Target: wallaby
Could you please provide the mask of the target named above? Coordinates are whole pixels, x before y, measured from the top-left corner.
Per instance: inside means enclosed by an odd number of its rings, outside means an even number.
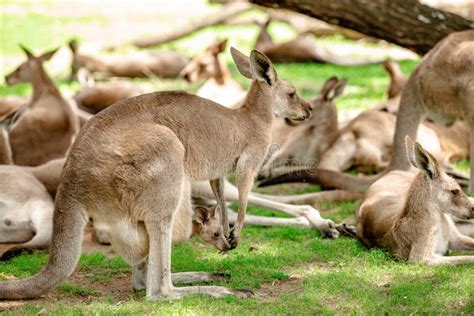
[[[96,83],[92,76],[88,78],[82,78],[88,74],[80,74],[88,71],[82,68],[78,73],[78,78],[83,86],[83,88],[77,92],[73,98],[79,108],[92,114],[96,114],[111,105],[121,100],[139,95],[145,93],[145,92],[140,86],[129,81],[121,80],[115,80],[106,82]]]
[[[50,58],[57,50],[50,51],[36,58],[27,48],[22,47],[27,56],[28,60],[20,65],[16,70],[6,76],[6,82],[10,85],[26,82],[30,82],[33,86],[33,95],[27,108],[14,128],[10,131],[10,139],[13,155],[14,164],[32,166],[39,165],[53,159],[65,156],[71,144],[79,129],[79,121],[73,107],[63,98],[51,79],[43,69],[42,63]]]
[[[84,68],[88,70],[92,74],[97,72],[106,73],[112,76],[123,77],[147,77],[154,75],[160,78],[176,78],[188,62],[187,58],[175,52],[164,52],[144,53],[131,56],[115,56],[108,59],[102,59],[86,55],[79,53],[79,48],[76,40],[71,40],[68,44],[72,53],[71,74],[70,79],[76,79],[79,69]]]
[[[272,62],[283,63],[296,63],[309,62],[334,64],[344,66],[357,66],[378,63],[382,62],[382,59],[370,58],[357,58],[346,56],[339,56],[321,47],[316,46],[313,41],[306,36],[301,36],[289,41],[281,43],[274,43],[268,31],[268,27],[272,19],[268,19],[266,22],[261,24],[256,22],[260,27],[260,31],[258,35],[254,46],[255,48],[268,56]]]
[[[447,123],[453,123],[456,118],[464,119],[470,130],[470,157],[474,152],[474,135],[473,130],[474,122],[471,117],[469,105],[474,94],[474,88],[469,84],[474,68],[474,58],[470,52],[474,47],[474,31],[469,30],[450,34],[441,41],[429,52],[425,56],[422,61],[410,76],[402,95],[395,128],[392,155],[389,166],[382,173],[372,176],[354,176],[328,170],[320,169],[299,171],[298,178],[293,174],[288,174],[271,181],[272,184],[292,181],[296,178],[315,183],[321,183],[324,187],[344,189],[354,191],[366,190],[369,185],[392,170],[407,170],[410,166],[405,154],[404,136],[408,134],[411,138],[416,138],[418,127],[425,115],[438,122]],[[474,159],[471,159],[471,173],[469,183],[469,192],[473,192],[474,182]]]
[[[271,141],[271,126],[274,114],[296,120],[304,120],[311,115],[308,104],[298,97],[293,86],[279,78],[270,60],[263,53],[253,50],[249,58],[232,48],[231,53],[240,73],[253,81],[241,108],[232,110],[205,99],[182,92],[161,92],[147,94],[121,101],[99,113],[86,124],[77,137],[68,155],[56,198],[53,227],[53,236],[49,260],[44,270],[30,279],[0,282],[0,299],[15,299],[36,297],[52,289],[72,273],[79,258],[83,230],[90,216],[94,222],[109,226],[110,241],[115,250],[137,270],[147,263],[146,288],[147,298],[153,300],[180,298],[189,294],[201,293],[218,297],[228,294],[249,294],[244,292],[223,287],[173,287],[171,279],[171,231],[180,203],[191,203],[184,192],[186,180],[210,180],[221,211],[223,233],[227,237],[228,225],[227,212],[223,198],[225,175],[235,171],[239,193],[239,212],[237,221],[229,237],[230,247],[236,248],[244,222],[248,196],[255,174],[262,164]]]
[[[218,56],[225,51],[227,44],[227,39],[213,43],[209,46],[202,55],[198,56],[188,63],[185,68],[181,71],[181,76],[191,84],[199,80],[205,80],[204,84],[197,90],[196,95],[213,101],[229,108],[235,107],[241,103],[245,96],[245,91],[239,83],[232,78],[230,71],[225,61],[221,60]]]
[[[450,215],[463,219],[474,219],[474,205],[461,189],[458,183],[444,172],[436,158],[424,149],[419,143],[414,143],[408,136],[406,142],[409,161],[416,168],[420,170],[417,174],[404,171],[392,171],[371,185],[363,202],[357,214],[357,236],[367,247],[378,247],[388,250],[393,256],[413,262],[421,262],[432,265],[447,264],[474,263],[474,256],[443,256],[450,250],[474,250],[474,239],[461,234],[457,229]]]
[[[275,120],[273,126],[273,142],[279,149],[277,153],[271,157],[266,163],[265,169],[260,171],[259,175],[267,176],[271,173],[273,169],[286,165],[304,165],[313,162],[319,161],[322,155],[332,144],[338,135],[338,122],[337,111],[334,100],[342,94],[348,79],[339,79],[332,77],[325,82],[321,89],[320,94],[309,101],[311,108],[317,115],[312,116],[311,119],[295,126],[292,122],[288,122],[282,119]]]

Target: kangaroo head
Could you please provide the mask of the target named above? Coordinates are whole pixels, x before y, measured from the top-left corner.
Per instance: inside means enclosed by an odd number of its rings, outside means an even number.
[[[20,46],[27,56],[28,60],[24,62],[20,65],[12,72],[5,77],[5,80],[8,85],[14,85],[20,83],[25,83],[32,82],[34,74],[42,67],[42,63],[50,59],[56,52],[59,48],[46,52],[38,57],[36,57],[27,49],[21,45]]]
[[[218,205],[216,205],[209,208],[199,206],[195,208],[193,219],[193,228],[194,232],[207,242],[215,246],[222,251],[226,251],[230,249],[230,245],[227,240],[224,234],[221,222],[220,215],[220,209]]]
[[[214,78],[222,76],[222,70],[219,61],[218,55],[224,51],[227,45],[227,39],[213,43],[209,46],[202,55],[198,56],[189,62],[183,70],[181,71],[180,76],[190,83],[192,83],[198,80],[206,80],[209,78]]]
[[[36,235],[36,231],[32,222],[29,218],[22,218],[18,216],[18,211],[16,208],[13,212],[8,212],[9,209],[8,202],[0,201],[0,244],[15,244],[24,243],[29,241]]]
[[[331,108],[334,106],[333,101],[337,98],[341,96],[346,86],[347,82],[347,78],[339,79],[336,77],[331,77],[326,81],[320,91],[320,95],[310,101],[311,110],[315,110],[319,113],[325,109],[323,108]]]
[[[261,93],[269,97],[268,101],[272,104],[273,113],[278,117],[287,118],[293,120],[305,120],[311,116],[310,105],[298,96],[294,87],[291,83],[280,79],[270,59],[262,53],[256,50],[252,50],[249,58],[234,48],[232,46],[231,53],[234,61],[240,73],[244,76],[257,82]]]
[[[450,214],[462,219],[469,219],[474,218],[474,205],[455,180],[446,174],[435,157],[424,149],[418,142],[413,143],[410,137],[406,136],[406,142],[408,157],[412,165],[420,170],[423,174],[425,180],[428,184],[429,192],[428,198],[433,200],[442,212]]]

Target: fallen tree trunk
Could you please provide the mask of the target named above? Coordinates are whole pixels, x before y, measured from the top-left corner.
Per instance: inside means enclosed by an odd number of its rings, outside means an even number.
[[[242,2],[238,2],[232,3],[223,6],[221,10],[200,18],[193,20],[175,28],[173,32],[158,35],[153,37],[136,40],[131,43],[131,44],[140,48],[145,48],[162,44],[176,40],[190,34],[207,27],[224,22],[226,20],[236,15],[251,9],[253,7],[251,4]]]
[[[474,23],[460,16],[421,4],[416,0],[339,0],[323,1],[301,0],[249,0],[253,3],[276,9],[287,9],[299,12],[332,24],[348,28],[373,37],[382,39],[409,49],[421,55],[426,53],[440,40],[450,33],[474,28]]]

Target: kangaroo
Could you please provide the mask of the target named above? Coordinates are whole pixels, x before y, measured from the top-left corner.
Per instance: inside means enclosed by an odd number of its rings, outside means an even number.
[[[83,84],[83,88],[75,94],[73,98],[79,108],[91,114],[96,114],[109,106],[121,100],[139,95],[146,92],[139,86],[131,82],[122,80],[117,80],[99,83],[95,83],[94,79],[90,76],[91,79],[84,80],[80,79],[79,81]],[[81,69],[78,74],[78,77],[81,78]]]
[[[261,24],[256,22],[260,27],[260,31],[258,35],[254,46],[255,48],[268,56],[272,62],[281,63],[295,63],[312,62],[325,64],[326,63],[344,66],[357,66],[378,63],[382,62],[382,59],[368,58],[356,58],[344,56],[339,56],[332,53],[321,47],[316,46],[313,41],[306,36],[301,36],[289,41],[281,43],[274,43],[268,31],[268,26],[272,19],[268,19],[266,22]]]
[[[248,196],[255,174],[262,164],[271,141],[271,126],[274,114],[296,120],[310,117],[309,105],[297,96],[291,84],[280,79],[269,59],[258,51],[251,51],[250,59],[232,47],[231,54],[241,74],[253,81],[241,108],[232,110],[205,99],[182,92],[160,92],[147,94],[121,101],[101,112],[91,119],[80,132],[68,155],[56,197],[53,225],[53,235],[49,260],[44,270],[30,279],[0,282],[0,299],[15,299],[36,297],[52,289],[72,273],[80,255],[80,244],[84,228],[90,215],[94,222],[109,226],[110,242],[117,252],[137,270],[146,265],[146,298],[152,300],[175,299],[191,294],[202,293],[218,297],[228,294],[245,295],[249,293],[223,287],[173,287],[171,279],[171,229],[180,203],[191,203],[185,193],[186,180],[210,180],[221,213],[223,233],[227,237],[228,222],[227,211],[223,198],[225,175],[235,171],[239,193],[239,213],[225,250],[236,248],[244,222]]]
[[[306,164],[312,161],[319,161],[322,155],[330,146],[338,136],[338,122],[337,111],[334,100],[342,94],[348,79],[339,79],[332,77],[326,81],[318,96],[309,101],[312,110],[316,113],[311,119],[295,126],[292,122],[288,122],[284,120],[275,120],[273,127],[273,142],[280,148],[278,152],[267,161],[268,170],[262,170],[259,174],[268,176],[272,169],[289,164]]]
[[[71,74],[70,79],[75,79],[80,68],[85,68],[91,73],[99,72],[108,74],[112,76],[123,77],[148,77],[152,74],[160,78],[175,78],[179,75],[181,71],[186,65],[188,61],[185,57],[175,52],[159,52],[143,54],[139,54],[135,56],[116,56],[110,59],[101,59],[79,53],[79,48],[76,40],[71,40],[68,44],[72,53]]]
[[[49,59],[57,50],[50,51],[36,58],[27,48],[21,47],[29,59],[20,65],[15,71],[6,76],[6,82],[10,85],[26,82],[30,82],[33,86],[33,94],[31,100],[22,116],[10,133],[10,139],[14,162],[18,165],[27,165],[32,166],[39,165],[53,159],[64,156],[77,133],[79,129],[79,121],[73,107],[63,98],[51,79],[43,69],[42,62]]]
[[[191,84],[199,80],[205,80],[204,84],[197,90],[196,95],[213,101],[229,108],[236,107],[245,98],[245,92],[241,85],[232,78],[230,71],[226,63],[219,58],[220,54],[225,51],[227,44],[227,39],[213,43],[209,46],[202,55],[195,58],[187,64],[185,68],[181,72],[181,76]]]
[[[464,119],[470,131],[470,154],[472,158],[474,151],[474,135],[473,131],[474,122],[469,105],[474,94],[473,87],[469,84],[474,68],[474,58],[470,52],[474,47],[474,31],[470,30],[450,34],[441,41],[429,52],[425,56],[422,61],[410,76],[402,95],[395,128],[392,155],[389,165],[382,173],[372,176],[354,176],[323,169],[309,170],[299,170],[298,177],[293,173],[286,174],[265,184],[274,184],[292,181],[296,179],[316,183],[321,183],[324,187],[344,189],[354,191],[366,190],[369,185],[392,170],[408,170],[410,164],[405,154],[404,136],[408,134],[411,138],[416,138],[418,127],[423,118],[427,116],[436,122],[448,124],[453,123],[456,118]],[[474,191],[474,159],[472,159],[470,171],[469,192]]]
[[[0,185],[3,193],[0,192],[0,245],[0,257],[7,260],[23,250],[46,249],[51,245],[54,199],[65,159],[61,158],[36,167],[8,166],[0,166]],[[246,216],[245,225],[276,226],[292,226],[319,230],[324,237],[336,238],[341,234],[355,235],[355,228],[346,224],[335,224],[330,220],[322,218],[319,211],[308,205],[292,205],[287,203],[315,203],[323,201],[335,201],[361,198],[361,195],[340,191],[320,192],[289,196],[271,196],[258,194],[251,192],[249,196],[249,203],[276,210],[295,217],[296,218],[274,218],[259,216]],[[174,242],[187,238],[192,222],[189,211],[184,204],[179,207],[176,218],[185,218],[174,222],[173,231]],[[202,199],[215,199],[214,194],[208,182],[204,181],[191,181],[191,194],[193,198]],[[224,195],[227,201],[238,202],[238,189],[230,183],[226,182]],[[104,242],[109,243],[108,226],[98,227],[94,225],[95,234]],[[207,237],[200,233],[207,229],[196,230],[195,223],[192,235],[199,235],[208,242]],[[229,210],[231,224],[238,220],[236,214]],[[205,220],[200,224],[210,225],[214,223]],[[8,146],[8,139],[0,143],[4,146]],[[220,219],[220,213],[212,216]],[[1,225],[6,219],[7,225]],[[0,161],[5,164],[9,161]],[[185,236],[178,238],[174,236]]]
[[[393,256],[412,262],[422,262],[430,265],[449,264],[474,263],[474,256],[443,256],[450,250],[474,250],[474,239],[461,234],[456,227],[450,215],[463,219],[474,219],[474,205],[461,189],[458,183],[444,172],[436,158],[428,152],[418,143],[414,143],[408,136],[406,142],[409,161],[416,168],[421,170],[416,174],[404,171],[392,171],[371,185],[363,202],[357,214],[357,236],[367,247],[378,247],[388,250]]]

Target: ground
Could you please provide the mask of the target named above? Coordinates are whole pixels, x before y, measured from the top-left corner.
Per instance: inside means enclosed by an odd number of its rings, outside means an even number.
[[[317,231],[285,227],[271,228],[245,227],[239,247],[224,256],[198,239],[173,246],[172,271],[203,271],[224,273],[230,277],[212,284],[253,290],[256,294],[254,298],[242,299],[230,297],[217,300],[202,296],[189,297],[179,301],[155,303],[145,301],[143,292],[132,292],[130,283],[131,269],[108,248],[87,243],[78,267],[72,276],[53,292],[38,300],[13,302],[0,302],[0,308],[7,314],[134,314],[326,314],[410,314],[414,313],[474,314],[474,265],[464,265],[453,267],[428,267],[424,265],[411,265],[395,260],[382,250],[369,250],[356,240],[344,237],[335,240],[323,239]],[[202,14],[218,9],[201,1],[180,1],[175,5],[152,2],[136,5],[131,1],[104,2],[99,7],[95,1],[63,1],[33,2],[0,0],[2,35],[1,43],[2,75],[14,68],[23,57],[16,45],[19,41],[38,51],[61,45],[69,38],[78,37],[92,52],[95,47],[119,42],[164,30],[179,17],[181,22],[192,14]],[[336,104],[341,114],[369,108],[386,98],[387,79],[380,65],[352,68],[327,65],[303,64],[299,65],[277,65],[277,71],[281,77],[293,82],[301,95],[306,98],[314,97],[326,78],[335,75],[348,78],[348,87],[344,95]],[[230,44],[248,53],[255,38],[257,29],[253,26],[234,27],[218,26],[205,30],[159,49],[174,48],[191,57],[200,51],[215,38],[230,37]],[[7,279],[26,277],[39,271],[48,258],[45,252],[34,252],[0,263],[0,278]],[[78,84],[67,82],[67,49],[63,49],[48,68],[65,95],[70,95],[78,88]],[[354,222],[353,214],[360,202],[350,201],[345,203],[315,205],[325,217],[338,221]],[[183,80],[151,80],[136,80],[149,83],[156,89],[184,89],[193,92],[199,85],[187,86]],[[283,185],[259,191],[274,193],[300,193],[318,191],[317,185]],[[270,30],[278,41],[293,36],[293,31],[282,24],[275,24]],[[11,88],[0,85],[0,96],[14,93],[21,95],[31,93],[27,84]],[[352,44],[337,36],[318,41],[322,45],[354,48]],[[234,77],[247,87],[249,82],[238,74],[227,53],[226,57]],[[275,212],[250,206],[249,213],[272,216],[281,216]],[[417,61],[404,61],[401,65],[407,75],[416,65]],[[463,161],[456,165],[467,172],[469,162]],[[246,14],[259,17],[258,11]],[[194,10],[181,10],[192,5]],[[131,48],[125,47],[119,52],[126,52]]]

